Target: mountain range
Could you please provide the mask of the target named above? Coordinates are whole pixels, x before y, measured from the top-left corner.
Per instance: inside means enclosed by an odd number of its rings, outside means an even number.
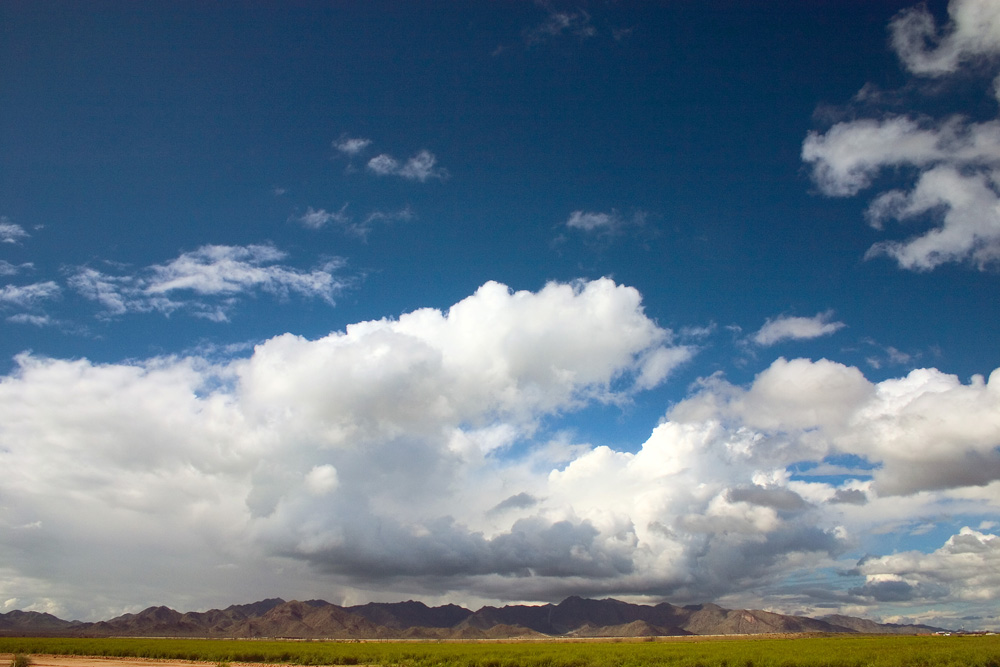
[[[225,637],[240,638],[263,637],[348,639],[484,639],[514,637],[630,637],[821,632],[881,634],[914,634],[941,630],[927,625],[894,625],[848,616],[813,618],[746,609],[727,609],[711,603],[678,607],[668,603],[641,605],[612,599],[598,600],[570,596],[556,605],[487,607],[474,611],[451,604],[433,608],[415,601],[389,603],[375,602],[346,608],[321,600],[287,601],[277,598],[201,612],[181,612],[165,607],[151,607],[142,611],[92,623],[66,621],[49,614],[31,611],[13,611],[0,615],[0,636],[64,636]]]
[[[711,603],[678,607],[667,603],[643,606],[612,599],[594,600],[573,596],[558,604],[490,606],[474,611],[452,604],[430,608],[422,602],[372,603],[345,608],[322,600],[288,601],[277,598],[202,612],[179,612],[161,605],[99,622],[65,621],[45,612],[13,611],[0,615],[0,636],[143,636],[243,638],[412,639],[479,639],[525,637],[625,637],[791,633],[919,634],[941,630],[930,626],[883,624],[865,619],[839,615],[813,618],[755,610],[730,610]]]

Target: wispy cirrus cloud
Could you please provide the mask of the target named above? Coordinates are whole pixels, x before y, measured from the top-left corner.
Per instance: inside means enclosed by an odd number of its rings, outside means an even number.
[[[7,316],[6,321],[18,324],[26,324],[39,327],[52,326],[58,322],[48,315],[43,315],[28,313],[19,313],[8,317]]]
[[[20,242],[21,240],[30,236],[20,225],[12,222],[5,216],[0,216],[0,243],[4,243],[15,244]]]
[[[926,272],[951,261],[971,264],[980,270],[1000,264],[1000,118],[975,123],[960,113],[937,119],[919,114],[903,115],[892,114],[837,123],[824,132],[810,132],[802,145],[802,159],[812,167],[813,178],[821,192],[829,196],[853,196],[873,185],[879,175],[889,169],[907,167],[917,174],[912,187],[889,190],[876,196],[867,210],[867,219],[873,228],[883,230],[891,220],[902,222],[916,218],[930,218],[934,224],[929,230],[904,240],[884,240],[870,247],[866,257],[890,257],[902,268]],[[984,71],[995,76],[1000,48],[1000,6],[991,0],[952,0],[949,6],[949,23],[939,30],[933,17],[924,5],[899,13],[890,25],[892,45],[906,70],[915,75],[946,82],[966,66],[980,79]],[[1000,95],[1000,75],[989,82],[989,95]],[[878,101],[878,97],[864,95],[865,99]]]
[[[832,311],[827,311],[811,317],[781,316],[768,320],[751,338],[754,343],[763,346],[768,346],[787,340],[802,340],[811,339],[832,334],[846,326],[843,322],[830,321],[833,315]]]
[[[624,216],[617,209],[612,209],[608,212],[601,212],[578,210],[572,212],[565,223],[565,227],[593,236],[612,236],[620,234],[630,227],[635,228],[645,226],[647,217],[647,212],[640,210],[636,211],[630,216]]]
[[[346,203],[340,210],[331,212],[324,209],[314,209],[310,206],[305,213],[300,216],[293,216],[293,220],[310,229],[319,229],[331,223],[340,224],[346,224],[350,222],[350,217],[345,214],[347,206]]]
[[[287,257],[287,253],[269,245],[229,246],[207,245],[177,257],[166,264],[152,265],[132,275],[112,275],[87,267],[79,268],[68,280],[69,284],[82,295],[101,304],[107,315],[120,315],[130,312],[161,312],[167,314],[180,310],[186,310],[197,316],[224,322],[241,296],[259,291],[281,298],[287,298],[293,294],[308,298],[318,298],[333,305],[335,295],[346,285],[346,281],[335,277],[332,272],[342,267],[342,260],[332,260],[311,271],[304,271],[276,263]]]
[[[17,265],[4,260],[0,260],[0,276],[7,276],[16,275],[25,270],[30,270],[34,268],[34,264],[30,262]]]
[[[562,11],[546,7],[548,14],[543,22],[523,31],[524,42],[529,46],[541,43],[549,39],[566,34],[582,39],[590,38],[597,34],[596,28],[592,25],[590,15],[582,9],[575,11]]]
[[[347,212],[348,205],[346,204],[337,211],[329,212],[324,209],[307,209],[306,213],[300,216],[294,216],[290,219],[310,229],[320,229],[328,225],[335,226],[348,235],[365,240],[376,225],[397,221],[408,221],[416,218],[411,209],[407,207],[392,211],[378,210],[371,211],[362,217],[356,218]]]
[[[6,285],[0,288],[0,304],[22,307],[32,307],[43,301],[58,297],[61,293],[61,289],[55,281],[46,281],[22,286],[12,285]]]

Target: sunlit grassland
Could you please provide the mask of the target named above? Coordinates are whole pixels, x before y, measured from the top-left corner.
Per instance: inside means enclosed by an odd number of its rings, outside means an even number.
[[[727,667],[1000,667],[1000,636],[932,637],[892,636],[837,636],[833,637],[681,639],[642,641],[419,642],[389,641],[355,642],[105,638],[0,638],[0,654],[52,654],[194,660],[213,662],[289,663],[307,665],[375,665],[421,667]]]

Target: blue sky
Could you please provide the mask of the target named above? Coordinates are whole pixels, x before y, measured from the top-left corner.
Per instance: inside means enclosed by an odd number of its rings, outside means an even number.
[[[682,603],[705,601],[819,615],[834,612],[971,627],[995,627],[1000,586],[1000,400],[996,383],[997,261],[1000,256],[1000,12],[985,0],[941,2],[479,3],[445,8],[434,3],[5,3],[0,82],[0,412],[0,609],[36,609],[88,620],[158,604],[196,610],[277,595],[348,603],[409,598],[465,604],[556,601],[569,594]]]

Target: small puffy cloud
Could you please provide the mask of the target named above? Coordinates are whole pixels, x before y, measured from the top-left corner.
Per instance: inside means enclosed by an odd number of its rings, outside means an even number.
[[[23,286],[11,285],[6,285],[0,288],[0,304],[27,308],[35,306],[40,302],[58,297],[62,291],[59,285],[53,281],[48,281]]]
[[[188,310],[196,315],[219,321],[225,321],[229,310],[239,296],[259,290],[283,298],[296,294],[309,298],[319,298],[332,304],[335,294],[346,284],[330,272],[340,266],[336,261],[311,271],[304,271],[274,263],[286,258],[286,253],[268,245],[228,246],[209,245],[181,255],[165,264],[151,266],[133,275],[117,276],[109,275],[88,267],[78,269],[68,280],[70,285],[84,296],[101,304],[108,315],[119,315],[129,312],[146,312],[157,311],[169,314],[177,310]],[[202,297],[218,297],[214,302]]]
[[[12,222],[4,216],[0,216],[0,242],[4,243],[15,244],[21,240],[30,236],[20,225]]]
[[[646,224],[647,212],[638,209],[630,216],[624,216],[613,208],[610,212],[596,212],[580,210],[573,211],[565,223],[567,228],[580,232],[590,237],[603,238],[618,236],[630,228],[641,228]]]
[[[424,182],[433,178],[443,180],[448,177],[448,172],[444,168],[436,167],[436,157],[429,150],[422,150],[402,164],[395,158],[387,154],[381,154],[368,161],[367,168],[379,176],[395,175],[408,180]]]
[[[566,223],[566,227],[577,229],[588,232],[613,232],[621,226],[622,222],[621,217],[615,212],[608,213],[586,212],[579,210],[572,213]]]
[[[354,138],[344,135],[332,143],[333,148],[349,156],[354,156],[360,153],[372,143],[371,139],[355,137]]]
[[[399,166],[398,160],[386,154],[381,154],[372,158],[367,165],[368,169],[379,175],[389,175],[397,173]]]
[[[926,6],[922,5],[902,11],[890,23],[892,46],[907,69],[916,74],[928,76],[940,76],[956,72],[963,62],[1000,54],[1000,7],[991,0],[952,0],[948,7],[949,23],[939,30],[933,16]]]
[[[845,323],[829,321],[832,316],[832,310],[810,317],[783,316],[773,319],[768,319],[761,329],[753,335],[752,339],[757,345],[768,346],[787,340],[798,340],[811,339],[832,334],[844,327]]]
[[[399,170],[398,174],[405,179],[424,182],[430,178],[447,178],[447,172],[443,169],[439,168],[435,168],[436,160],[435,156],[427,150],[422,150],[416,155],[408,159],[405,165]]]

